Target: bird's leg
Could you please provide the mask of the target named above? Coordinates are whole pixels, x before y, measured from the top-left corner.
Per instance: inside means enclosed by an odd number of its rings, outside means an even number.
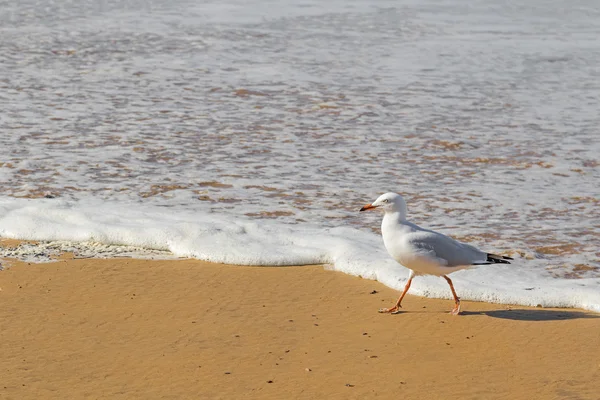
[[[414,276],[412,273],[409,278],[401,295],[397,301],[395,306],[391,308],[382,308],[378,310],[381,313],[390,313],[394,314],[399,312],[399,310],[401,307],[401,303],[404,297],[408,291],[411,285],[412,280]]]
[[[452,282],[448,276],[444,275],[443,276],[450,286],[455,302],[455,306],[451,312],[449,312],[453,315],[458,315],[460,312],[460,300],[456,293]]]

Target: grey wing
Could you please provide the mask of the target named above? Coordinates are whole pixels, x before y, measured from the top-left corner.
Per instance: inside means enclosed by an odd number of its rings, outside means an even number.
[[[409,242],[414,249],[420,253],[437,259],[448,267],[462,266],[482,263],[486,263],[487,258],[487,254],[470,245],[459,242],[449,237],[439,233],[431,231],[424,231],[412,233]]]

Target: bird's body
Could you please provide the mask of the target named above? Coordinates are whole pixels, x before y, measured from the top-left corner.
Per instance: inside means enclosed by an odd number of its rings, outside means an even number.
[[[395,193],[385,193],[374,202],[363,207],[361,211],[381,207],[385,213],[381,227],[384,244],[391,257],[404,266],[411,270],[410,277],[404,290],[395,307],[379,310],[383,312],[397,312],[402,299],[408,290],[414,276],[421,275],[432,275],[444,277],[450,285],[456,305],[452,313],[457,315],[460,310],[460,302],[454,290],[452,281],[446,276],[453,272],[475,266],[496,263],[509,263],[510,258],[484,252],[468,244],[463,243],[437,232],[422,228],[415,224],[406,220],[406,204],[402,196]]]
[[[384,244],[388,252],[397,262],[414,271],[415,275],[431,275],[442,276],[461,269],[469,268],[475,262],[485,263],[487,258],[486,253],[480,251],[474,247],[457,241],[440,233],[422,228],[417,225],[405,220],[398,220],[394,214],[385,213],[382,224],[382,233]]]

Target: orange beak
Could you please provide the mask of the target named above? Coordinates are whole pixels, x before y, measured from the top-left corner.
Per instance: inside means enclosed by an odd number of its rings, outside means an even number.
[[[374,209],[378,207],[371,205],[373,204],[368,204],[364,206],[358,211],[365,211],[370,209]]]

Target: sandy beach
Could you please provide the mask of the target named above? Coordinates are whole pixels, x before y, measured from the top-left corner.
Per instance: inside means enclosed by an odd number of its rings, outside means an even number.
[[[326,270],[321,266],[283,267],[247,267],[212,264],[195,260],[159,261],[124,259],[75,259],[68,253],[55,263],[35,264],[16,262],[0,273],[1,374],[0,395],[2,399],[340,399],[390,398],[431,399],[600,399],[600,315],[569,309],[540,309],[471,302],[463,302],[464,314],[456,317],[447,314],[453,302],[409,296],[404,301],[404,314],[380,315],[376,309],[392,304],[399,293],[375,282]]]
[[[23,0],[1,2],[0,15],[0,292],[0,400],[313,399],[473,400],[518,399],[600,400],[600,143],[598,131],[600,124],[600,1],[460,1],[257,1],[121,0],[117,1]],[[409,274],[395,262],[444,274],[457,265],[473,267],[451,275],[462,302],[462,315],[448,314],[455,304],[445,279],[417,277],[399,315],[378,314],[380,307],[393,307]],[[481,251],[420,231],[417,226],[446,235]],[[359,212],[387,192],[378,210]]]

